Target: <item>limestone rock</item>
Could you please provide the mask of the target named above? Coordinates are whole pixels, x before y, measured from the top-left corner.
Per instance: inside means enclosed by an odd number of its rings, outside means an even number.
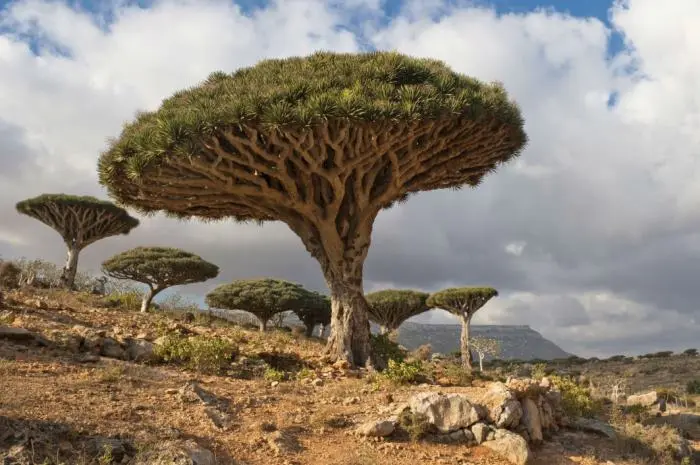
[[[521,422],[526,428],[530,441],[534,443],[540,443],[543,439],[541,420],[537,404],[530,398],[524,398],[521,402],[523,413]]]
[[[425,415],[429,423],[437,428],[437,430],[443,433],[449,433],[463,428],[467,428],[480,420],[485,415],[480,406],[474,404],[465,396],[458,394],[442,394],[432,392],[428,393],[422,393],[414,395],[408,402],[412,412]]]
[[[617,435],[615,429],[609,424],[599,420],[581,417],[573,420],[571,426],[581,429],[583,431],[589,432],[604,436],[613,440]]]
[[[628,396],[626,401],[627,405],[633,405],[652,406],[657,402],[659,397],[657,391],[652,391],[642,394],[632,395]]]
[[[302,450],[301,445],[295,437],[284,431],[275,431],[266,438],[269,445],[275,453],[275,454],[280,455],[292,453],[296,453]]]
[[[124,350],[119,342],[112,338],[107,337],[102,339],[101,344],[100,354],[106,357],[118,359],[126,359],[126,351]]]
[[[499,428],[513,428],[518,425],[522,417],[523,411],[520,403],[513,392],[508,389],[505,384],[499,382],[491,384],[488,390],[478,402],[487,408],[486,417],[489,422],[494,424]]]
[[[142,339],[133,339],[128,341],[127,346],[127,355],[129,359],[138,362],[146,362],[155,360],[156,357],[154,351],[155,344]]]
[[[475,443],[480,444],[486,441],[488,434],[490,430],[489,426],[483,422],[478,422],[471,426],[471,431],[474,437]]]
[[[531,457],[531,453],[527,443],[524,438],[517,434],[504,429],[498,429],[494,436],[494,440],[482,443],[487,447],[508,460],[515,465],[526,465],[529,461]]]
[[[373,437],[383,437],[390,436],[394,432],[395,426],[395,422],[390,420],[380,420],[378,421],[371,421],[364,423],[358,427],[356,431],[359,435]]]
[[[188,457],[190,465],[216,465],[216,460],[214,454],[210,451],[200,446],[193,441],[187,441],[182,447],[183,452],[185,452]]]

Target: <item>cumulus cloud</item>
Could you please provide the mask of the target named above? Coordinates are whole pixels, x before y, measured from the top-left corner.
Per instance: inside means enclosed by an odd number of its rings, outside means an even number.
[[[428,291],[452,285],[492,285],[502,292],[476,318],[483,323],[528,324],[569,351],[584,355],[683,348],[697,342],[699,311],[694,304],[694,278],[700,274],[700,183],[700,93],[700,36],[691,20],[700,16],[700,4],[693,0],[664,3],[642,0],[611,3],[610,22],[547,11],[499,15],[492,9],[463,3],[407,1],[393,17],[387,17],[379,1],[325,2],[318,0],[274,1],[263,7],[246,10],[227,0],[160,0],[144,8],[123,1],[105,2],[101,11],[85,11],[61,1],[17,0],[0,11],[0,229],[1,256],[40,256],[60,262],[64,253],[58,236],[48,228],[14,213],[14,203],[29,196],[57,191],[104,196],[96,180],[95,162],[105,144],[137,110],[151,110],[174,91],[198,83],[214,70],[230,71],[265,58],[308,54],[320,48],[346,52],[375,47],[442,59],[458,71],[489,81],[501,80],[523,109],[531,142],[525,154],[474,190],[425,193],[379,215],[365,272],[365,288],[412,287]],[[280,276],[323,291],[324,285],[317,265],[285,225],[202,224],[151,217],[128,236],[107,239],[85,250],[83,267],[95,269],[109,255],[139,244],[175,245],[195,252],[222,265],[221,281],[247,276]],[[611,56],[609,46],[612,33],[623,36],[623,49]],[[437,311],[431,321],[452,321]],[[204,292],[211,284],[193,286],[193,292]]]

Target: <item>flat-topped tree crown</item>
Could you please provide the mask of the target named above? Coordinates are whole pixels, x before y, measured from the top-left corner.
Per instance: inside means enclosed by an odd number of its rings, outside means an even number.
[[[24,200],[16,204],[16,210],[20,213],[38,220],[57,231],[61,236],[68,248],[68,258],[61,279],[64,286],[72,288],[74,283],[79,254],[82,249],[99,240],[111,236],[128,234],[131,230],[139,225],[139,220],[130,216],[127,211],[108,201],[102,200],[89,196],[81,196],[62,194],[43,194],[36,197]]]
[[[153,298],[160,292],[172,286],[183,285],[201,282],[218,277],[219,267],[194,254],[180,249],[167,247],[138,247],[118,254],[103,262],[102,267],[103,273],[117,279],[133,280],[147,285],[149,290],[144,297],[141,310],[143,312],[147,311]]]
[[[391,289],[373,292],[366,295],[369,306],[369,318],[381,326],[383,333],[394,331],[406,320],[430,309],[426,303],[429,294],[423,292],[412,290],[398,290]]]
[[[304,325],[306,330],[305,333],[307,337],[312,336],[315,325],[320,325],[324,327],[331,323],[331,302],[329,297],[311,290],[311,294],[308,299],[308,305],[295,309],[294,312]],[[324,333],[322,327],[321,335]]]
[[[205,300],[210,307],[233,310],[243,310],[256,316],[260,322],[260,330],[265,332],[268,321],[276,314],[286,311],[293,311],[317,304],[317,296],[300,285],[289,281],[269,278],[237,280],[230,283],[220,285],[206,295]]]
[[[471,320],[475,313],[485,305],[492,298],[498,296],[497,290],[489,287],[456,287],[444,289],[431,294],[427,300],[427,305],[432,308],[440,308],[461,317],[462,323],[462,328],[460,340],[460,345],[462,364],[465,369],[471,371],[472,367],[472,361],[470,331]]]
[[[441,308],[457,315],[465,313],[472,313],[479,309],[492,298],[498,296],[498,290],[488,287],[457,287],[453,288],[448,288],[434,293],[430,295],[426,304],[432,308]]]
[[[419,191],[477,185],[485,175],[520,153],[526,143],[522,115],[500,84],[486,84],[457,73],[438,60],[413,58],[392,52],[349,54],[319,52],[306,57],[266,60],[230,74],[215,72],[201,85],[179,92],[165,101],[157,111],[141,113],[102,154],[99,161],[99,178],[112,197],[143,212],[165,211],[169,215],[207,219],[233,218],[240,221],[284,221],[301,239],[310,253],[319,261],[331,292],[334,316],[328,350],[332,356],[363,364],[369,355],[369,327],[362,289],[362,268],[368,251],[373,223],[379,211]]]

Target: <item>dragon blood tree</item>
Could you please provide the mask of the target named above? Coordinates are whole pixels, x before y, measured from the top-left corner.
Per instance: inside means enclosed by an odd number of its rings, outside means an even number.
[[[465,287],[461,288],[449,288],[434,293],[430,295],[427,301],[427,305],[431,308],[440,308],[460,317],[462,321],[462,326],[460,342],[460,347],[462,364],[464,368],[470,371],[472,370],[472,357],[470,343],[470,328],[471,320],[475,313],[487,303],[491,298],[495,297],[499,294],[495,289],[486,287]]]
[[[57,231],[62,237],[68,248],[67,260],[61,276],[61,282],[63,286],[69,289],[73,288],[78,265],[79,254],[87,246],[97,241],[110,236],[126,234],[139,225],[139,221],[131,216],[123,209],[110,202],[101,200],[88,196],[78,196],[62,194],[44,194],[37,197],[24,200],[16,204],[17,211],[38,220]]]
[[[430,309],[426,304],[429,294],[412,290],[382,290],[365,295],[368,305],[369,319],[380,325],[382,334],[387,334],[397,330],[402,323],[411,317],[422,313]]]
[[[519,154],[526,143],[522,114],[499,83],[487,84],[454,72],[440,61],[414,58],[391,52],[348,54],[320,52],[304,57],[266,60],[230,74],[216,72],[198,86],[179,92],[164,101],[157,111],[139,114],[99,158],[99,178],[112,197],[143,212],[163,211],[180,218],[198,217],[207,220],[233,218],[239,221],[283,221],[298,235],[311,255],[319,262],[330,291],[332,303],[331,332],[326,349],[331,359],[343,359],[357,366],[370,360],[370,330],[363,290],[363,266],[370,244],[372,227],[379,212],[417,192],[477,185],[485,175]]]
[[[146,312],[155,296],[162,291],[170,287],[201,282],[217,277],[219,272],[218,266],[204,260],[196,255],[176,248],[162,247],[138,247],[118,254],[103,262],[102,269],[104,274],[117,279],[133,280],[147,285],[149,289],[144,296],[141,307],[141,312]]]
[[[299,308],[293,311],[305,326],[305,335],[310,338],[316,325],[321,325],[321,335],[323,334],[325,326],[331,323],[331,302],[328,297],[312,291],[307,306]]]
[[[276,314],[287,311],[293,311],[316,304],[318,294],[309,291],[300,285],[289,281],[267,278],[260,279],[236,280],[230,283],[220,285],[206,295],[205,302],[211,307],[232,310],[240,310],[248,312],[257,317],[260,323],[260,332],[266,331],[268,321]]]

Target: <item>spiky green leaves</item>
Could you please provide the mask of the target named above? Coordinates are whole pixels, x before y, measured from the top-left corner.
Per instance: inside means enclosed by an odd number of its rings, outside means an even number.
[[[498,295],[497,290],[489,287],[463,287],[459,288],[449,288],[431,294],[427,300],[427,305],[432,308],[440,308],[457,315],[472,314],[484,305],[492,298]]]
[[[384,290],[370,293],[365,296],[369,306],[369,313],[370,319],[390,331],[396,330],[403,322],[411,317],[429,310],[426,301],[428,297],[427,293],[411,290]]]
[[[154,289],[162,290],[168,287],[206,281],[219,275],[219,267],[194,254],[176,248],[160,247],[138,247],[118,254],[102,263],[102,270],[107,275],[119,279],[127,279],[143,283]]]
[[[298,284],[283,280],[267,278],[260,279],[238,280],[217,287],[206,296],[206,304],[215,308],[246,311],[258,317],[263,323],[268,321],[273,315],[286,311],[295,311],[307,308],[314,308],[321,305],[321,296],[304,288]]]
[[[264,147],[278,130],[293,135],[292,139],[303,143],[294,148],[297,158],[300,150],[310,150],[312,146],[304,141],[308,135],[303,129],[340,121],[349,122],[353,128],[390,122],[401,123],[451,120],[479,124],[471,133],[480,140],[496,133],[500,146],[496,157],[501,162],[518,155],[526,141],[521,114],[500,83],[487,84],[455,72],[440,61],[414,58],[392,52],[375,52],[355,54],[321,52],[305,57],[265,60],[252,67],[241,69],[231,74],[216,72],[200,85],[177,93],[165,101],[157,111],[140,113],[121,133],[99,160],[99,182],[108,187],[110,194],[147,211],[157,209],[155,205],[144,206],[133,191],[125,192],[126,185],[149,179],[150,168],[172,163],[173,159],[188,160],[202,155],[216,137],[226,152],[252,149],[250,143]],[[259,169],[250,165],[264,163],[258,154],[229,166],[229,170],[242,173],[237,182]],[[243,127],[255,129],[257,134],[235,148],[220,136],[227,131],[241,132]],[[417,136],[419,131],[411,129],[421,147],[430,150],[430,146],[448,143],[453,136],[445,132],[436,136],[437,140]],[[332,134],[332,140],[315,141],[330,148],[319,152],[330,158],[338,146],[339,134]],[[164,205],[164,210],[177,214],[186,208],[168,208]],[[188,215],[205,216],[192,207]],[[247,218],[264,217],[261,211]],[[247,211],[240,204],[230,208]]]
[[[131,217],[127,211],[108,201],[100,200],[90,196],[78,196],[63,194],[42,194],[42,195],[22,201],[15,205],[18,212],[36,219],[56,230],[61,235],[68,246],[80,249],[96,241],[109,236],[126,234],[139,225],[138,219]]]

